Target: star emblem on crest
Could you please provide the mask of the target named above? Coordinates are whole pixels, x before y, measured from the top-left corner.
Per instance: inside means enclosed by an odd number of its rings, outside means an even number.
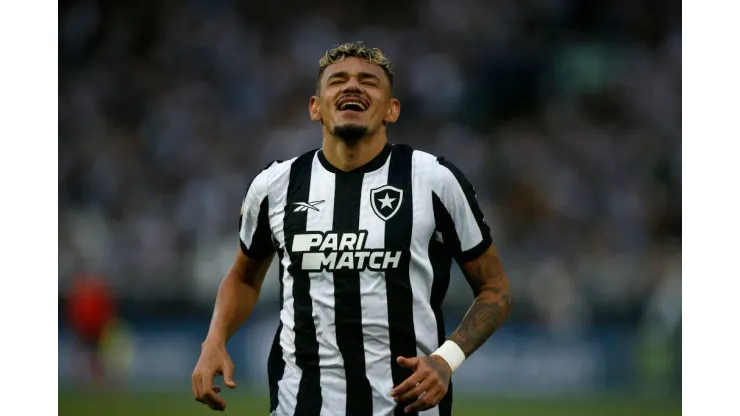
[[[386,221],[393,217],[398,211],[403,201],[403,190],[397,188],[390,185],[386,185],[373,189],[370,196],[373,212],[382,220]]]

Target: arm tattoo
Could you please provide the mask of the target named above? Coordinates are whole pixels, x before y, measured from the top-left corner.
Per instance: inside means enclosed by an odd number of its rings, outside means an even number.
[[[451,373],[449,365],[441,356],[434,356],[426,357],[424,359],[433,371],[438,374],[443,384],[448,385],[450,380]]]
[[[474,292],[475,300],[463,319],[460,325],[450,338],[454,342],[460,346],[467,357],[475,351],[501,326],[508,315],[512,305],[509,283],[495,249],[491,248],[478,259],[463,265],[463,270]]]

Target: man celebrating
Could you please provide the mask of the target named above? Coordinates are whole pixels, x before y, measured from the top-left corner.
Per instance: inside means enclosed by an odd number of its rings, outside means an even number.
[[[246,194],[240,215],[240,245],[233,265],[220,286],[210,328],[192,377],[194,398],[219,411],[226,407],[213,384],[214,376],[223,374],[226,387],[235,388],[232,363],[225,349],[226,342],[248,318],[258,298],[263,279],[276,252],[280,268],[281,305],[280,320],[268,362],[271,415],[381,416],[411,414],[451,415],[451,374],[502,325],[511,308],[510,288],[471,185],[454,165],[442,158],[387,141],[386,125],[399,119],[400,103],[392,95],[393,73],[391,64],[381,51],[350,42],[329,50],[320,61],[316,94],[309,100],[310,119],[321,122],[323,139],[321,148],[289,160],[271,163],[255,177]],[[446,341],[441,307],[448,285],[452,258],[460,264],[476,298],[455,332]]]

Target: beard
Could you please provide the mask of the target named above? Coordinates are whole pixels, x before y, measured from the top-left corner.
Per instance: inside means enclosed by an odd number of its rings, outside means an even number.
[[[344,141],[347,145],[351,146],[356,144],[364,138],[367,134],[368,130],[367,126],[360,125],[356,124],[347,124],[339,126],[335,126],[333,130],[333,135]]]

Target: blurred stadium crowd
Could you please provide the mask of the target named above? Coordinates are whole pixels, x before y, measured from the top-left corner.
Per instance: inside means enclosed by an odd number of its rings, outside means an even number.
[[[557,330],[577,330],[604,322],[637,324],[647,318],[673,327],[681,317],[681,7],[667,1],[525,0],[415,0],[399,2],[356,1],[280,2],[191,1],[187,3],[130,1],[93,2],[81,1],[60,4],[59,289],[63,299],[75,274],[88,271],[104,275],[120,303],[210,308],[217,287],[237,248],[237,219],[242,197],[252,176],[270,160],[288,158],[321,145],[320,127],[308,120],[307,105],[314,88],[318,60],[326,48],[351,39],[380,48],[393,61],[397,80],[395,93],[402,103],[401,121],[389,129],[389,139],[444,156],[457,164],[474,184],[517,295],[514,320],[540,323]],[[448,294],[448,306],[462,312],[472,297],[462,278],[455,278]],[[272,277],[265,287],[264,302],[277,301],[277,284]]]

